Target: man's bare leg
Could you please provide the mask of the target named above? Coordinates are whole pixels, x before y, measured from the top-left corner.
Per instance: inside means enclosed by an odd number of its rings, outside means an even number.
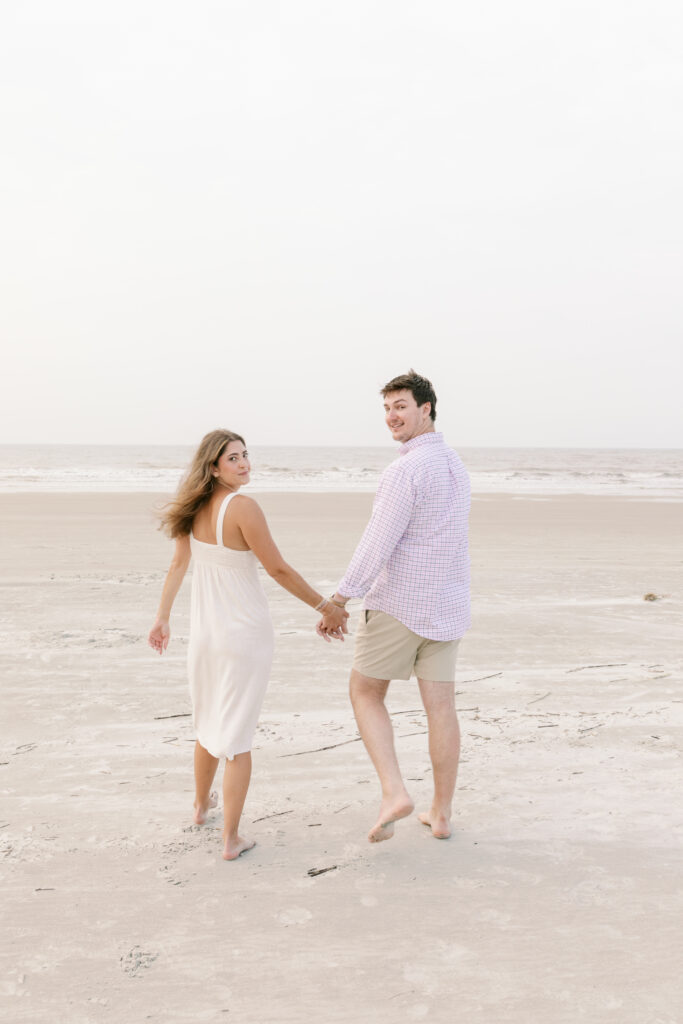
[[[249,785],[252,765],[251,752],[236,754],[232,761],[226,759],[223,783],[224,817],[224,843],[223,860],[235,860],[242,853],[252,848],[255,843],[240,836],[238,832],[239,824]]]
[[[193,819],[194,823],[200,825],[206,823],[207,811],[217,805],[217,794],[211,791],[211,786],[220,760],[212,756],[197,740],[194,752],[194,773],[196,790]]]
[[[423,703],[428,718],[429,750],[433,770],[434,794],[430,811],[418,814],[420,821],[429,826],[435,838],[446,839],[451,835],[450,821],[460,753],[460,732],[454,697],[454,683],[418,680]]]
[[[378,820],[368,834],[369,841],[377,842],[391,838],[394,831],[394,822],[412,813],[414,806],[402,779],[395,751],[393,730],[390,718],[384,703],[389,681],[368,677],[353,669],[350,678],[350,694],[356,720],[363,741],[380,780],[382,798]]]

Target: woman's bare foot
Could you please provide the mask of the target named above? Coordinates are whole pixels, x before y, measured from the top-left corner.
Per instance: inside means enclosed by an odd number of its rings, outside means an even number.
[[[394,822],[411,814],[414,809],[414,803],[407,794],[391,801],[383,800],[380,809],[378,820],[368,834],[369,842],[378,842],[389,839],[394,835]]]
[[[225,839],[223,854],[223,859],[230,861],[238,858],[243,853],[251,849],[255,846],[255,841],[245,839],[239,836],[233,839]]]
[[[205,804],[198,804],[195,800],[194,807],[194,811],[193,820],[194,824],[201,825],[205,824],[208,811],[216,807],[218,802],[218,795],[216,791],[212,791],[209,795],[208,802]]]
[[[438,839],[448,839],[451,834],[450,820],[444,815],[424,812],[418,814],[419,820],[425,825],[431,828],[433,836]]]

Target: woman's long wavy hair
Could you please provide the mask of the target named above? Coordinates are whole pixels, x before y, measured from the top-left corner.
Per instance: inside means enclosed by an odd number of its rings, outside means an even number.
[[[217,429],[204,436],[185,475],[181,481],[174,499],[160,510],[161,529],[172,538],[190,534],[193,520],[200,508],[210,499],[216,484],[216,480],[211,471],[230,442],[238,441],[245,445],[245,441],[239,434],[223,429]]]

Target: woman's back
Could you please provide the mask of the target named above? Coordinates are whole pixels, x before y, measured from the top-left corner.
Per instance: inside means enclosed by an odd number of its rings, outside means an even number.
[[[258,561],[251,550],[226,547],[223,542],[223,524],[227,509],[235,495],[231,493],[222,498],[217,513],[213,540],[200,540],[192,530],[190,541],[194,565],[192,582],[190,639],[188,651],[188,667],[197,737],[202,746],[215,757],[225,756],[230,758],[249,749],[268,681],[273,651],[273,631],[267,601],[258,574]],[[204,536],[211,517],[207,515],[206,520],[198,524]]]
[[[221,546],[240,551],[250,550],[239,527],[234,520],[234,516],[227,514],[231,499],[237,497],[241,503],[248,499],[233,493],[223,496],[219,493],[213,495],[199,510],[192,521],[192,536],[201,542]],[[220,536],[218,529],[220,516],[221,522]]]

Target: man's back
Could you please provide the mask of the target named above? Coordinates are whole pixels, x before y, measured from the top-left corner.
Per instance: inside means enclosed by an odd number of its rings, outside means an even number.
[[[365,595],[363,608],[384,611],[421,636],[437,640],[451,640],[462,636],[470,626],[468,531],[470,489],[468,473],[458,455],[445,445],[442,434],[431,431],[415,437],[402,446],[400,455],[382,474],[370,522],[339,590],[350,595],[359,585]]]

